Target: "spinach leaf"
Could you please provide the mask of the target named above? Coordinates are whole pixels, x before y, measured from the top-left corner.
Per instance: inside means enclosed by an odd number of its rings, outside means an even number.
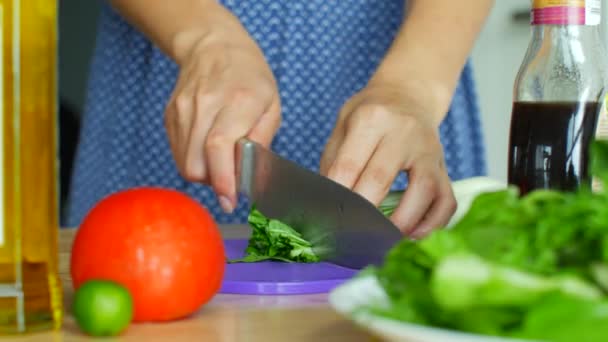
[[[289,262],[297,262],[308,263],[319,262],[320,258],[314,253],[312,244],[302,237],[303,236],[291,227],[277,220],[268,218],[253,206],[248,217],[248,222],[253,230],[246,249],[246,256],[242,258],[238,259],[229,260],[229,263],[246,262],[256,262],[270,260]]]

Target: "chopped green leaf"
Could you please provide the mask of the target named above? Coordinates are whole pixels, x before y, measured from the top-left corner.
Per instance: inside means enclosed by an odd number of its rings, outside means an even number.
[[[269,219],[253,206],[248,217],[248,221],[253,230],[246,251],[246,255],[242,258],[228,261],[231,263],[243,262],[241,263],[256,262],[270,260],[286,262],[295,262],[310,263],[319,262],[320,258],[316,255],[310,242],[303,238],[301,234],[291,227],[275,219]]]
[[[390,191],[380,204],[378,208],[385,216],[390,217],[399,204],[402,197],[405,191]]]
[[[315,240],[308,241],[295,229],[277,219],[269,219],[253,205],[248,217],[248,222],[253,230],[246,251],[246,256],[239,259],[229,260],[229,263],[246,262],[257,262],[271,260],[287,262],[295,262],[312,263],[321,261],[321,257],[326,248],[318,243],[314,245]],[[389,193],[386,198],[378,208],[385,216],[390,216],[399,203],[403,191],[395,191]],[[317,235],[317,240],[321,240]]]

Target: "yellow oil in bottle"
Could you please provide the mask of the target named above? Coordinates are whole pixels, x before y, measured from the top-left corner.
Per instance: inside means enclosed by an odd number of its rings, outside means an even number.
[[[0,151],[0,177],[2,181],[0,197],[0,243],[0,334],[12,334],[59,328],[62,320],[62,293],[58,273],[58,220],[57,98],[56,52],[57,46],[57,5],[55,0],[0,0],[0,45],[2,49],[0,53],[0,99],[2,114],[0,132],[2,144]]]

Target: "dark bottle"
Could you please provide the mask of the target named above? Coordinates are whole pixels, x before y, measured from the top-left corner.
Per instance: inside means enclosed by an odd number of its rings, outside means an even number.
[[[544,1],[534,0],[532,12],[532,38],[515,82],[509,141],[508,166],[508,182],[519,187],[522,194],[537,189],[556,189],[569,191],[590,183],[588,168],[588,153],[589,145],[605,123],[599,120],[600,112],[603,113],[606,84],[606,59],[599,29],[601,1]]]

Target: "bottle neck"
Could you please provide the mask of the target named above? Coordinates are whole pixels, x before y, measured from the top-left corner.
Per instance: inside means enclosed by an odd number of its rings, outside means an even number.
[[[533,41],[539,43],[545,47],[549,47],[556,48],[556,47],[571,48],[578,50],[599,49],[603,49],[603,43],[600,30],[600,25],[534,25],[532,31]]]
[[[608,65],[601,33],[600,25],[552,24],[532,25],[533,36],[517,76],[515,86],[515,99],[523,101],[600,101],[608,84]]]

